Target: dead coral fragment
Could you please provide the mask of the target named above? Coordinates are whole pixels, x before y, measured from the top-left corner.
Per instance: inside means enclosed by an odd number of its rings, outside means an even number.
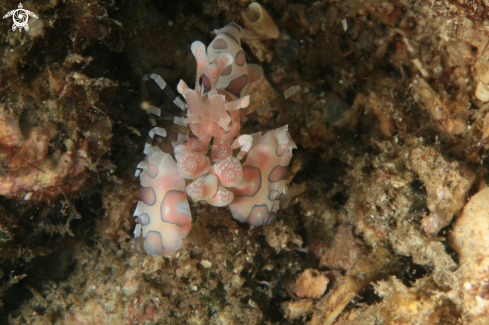
[[[0,195],[12,197],[20,194],[24,195],[25,200],[33,199],[33,194],[39,198],[54,197],[60,194],[64,185],[66,190],[75,191],[83,184],[85,177],[77,178],[85,169],[84,163],[87,156],[85,150],[76,150],[72,140],[65,142],[68,151],[62,154],[59,150],[52,154],[48,155],[50,141],[57,137],[58,132],[56,126],[50,122],[46,122],[42,125],[26,130],[24,140],[19,142],[19,131],[18,122],[13,122],[9,116],[1,121],[11,121],[5,124],[11,129],[4,131],[11,136],[3,138],[2,144],[9,146],[17,141],[18,147],[2,151],[0,155],[6,168],[0,175]]]
[[[292,301],[282,304],[282,309],[286,318],[290,320],[298,319],[299,318],[306,315],[311,312],[313,305],[313,301],[311,300],[301,300],[299,301]]]
[[[380,276],[381,273],[390,272],[396,265],[396,260],[387,249],[379,246],[369,255],[364,257],[349,273],[349,275],[342,277],[338,277],[337,282],[326,295],[326,296],[317,303],[316,310],[313,314],[309,324],[314,325],[332,325],[343,310],[364,286]]]
[[[381,281],[374,286],[376,293],[383,299],[380,303],[364,308],[357,309],[352,311],[348,314],[344,314],[335,324],[339,325],[356,324],[418,324],[459,324],[456,317],[455,307],[452,302],[438,293],[426,279],[418,280],[414,287],[408,287],[402,283],[402,281],[394,277],[391,277],[384,281]],[[374,323],[371,319],[375,319]]]
[[[49,122],[43,123],[43,125],[29,129],[25,133],[26,135],[23,143],[14,152],[14,154],[7,159],[10,171],[17,171],[36,163],[41,162],[48,153],[49,149],[49,142],[55,138],[59,134],[56,126]]]
[[[440,122],[446,132],[450,135],[461,135],[467,130],[465,122],[462,117],[456,114],[465,108],[461,107],[457,107],[451,109],[446,101],[442,101],[440,97],[428,83],[424,78],[418,78],[413,81],[411,85],[414,91],[414,100],[421,102],[423,107],[428,111],[433,121]]]
[[[394,111],[392,103],[388,100],[387,96],[383,96],[382,100],[379,99],[375,92],[369,92],[369,106],[378,119],[380,123],[380,129],[381,133],[384,138],[388,138],[392,137],[392,136],[395,131],[392,115],[393,111]]]
[[[468,192],[476,176],[466,166],[459,162],[449,162],[444,159],[438,151],[430,147],[419,147],[411,150],[410,159],[410,164],[411,168],[425,185],[427,194],[427,204],[431,214],[423,220],[423,227],[426,233],[431,234],[436,234],[442,228],[449,224],[455,214],[461,210],[465,203]]]
[[[414,80],[412,84],[411,84],[414,90],[414,98],[416,101],[420,100],[428,111],[433,119],[439,120],[449,114],[445,111],[441,100],[439,96],[427,82],[424,78],[418,78]]]
[[[471,65],[476,62],[477,55],[472,49],[471,45],[466,42],[462,41],[456,41],[452,42],[448,42],[446,46],[446,52],[448,55],[448,59],[445,66],[451,67],[456,66],[460,66]]]
[[[420,230],[415,228],[408,220],[404,220],[395,234],[391,235],[390,242],[394,250],[397,254],[412,257],[413,262],[420,265],[429,265],[433,267],[432,277],[437,286],[442,287],[447,287],[453,283],[453,276],[451,272],[456,269],[457,265],[446,251],[446,247],[440,242],[427,235],[423,234]]]
[[[275,228],[269,227],[265,227],[264,232],[265,238],[267,242],[277,253],[283,251],[283,250],[287,251],[292,248],[301,247],[303,243],[301,237],[292,231],[290,227],[284,224],[283,220],[279,220],[281,221],[275,222]]]
[[[389,3],[389,7],[381,12],[379,18],[380,19],[382,23],[389,25],[395,25],[395,24],[399,18],[402,12],[399,8],[395,8],[390,4]]]
[[[362,241],[353,234],[351,228],[345,225],[341,225],[338,229],[331,244],[331,248],[327,249],[325,253],[323,254],[319,263],[319,267],[323,268],[345,270],[349,270],[357,263],[358,259],[365,255],[367,251]]]
[[[434,316],[435,309],[430,306],[429,302],[419,298],[416,293],[417,289],[415,288],[409,288],[404,285],[401,280],[397,279],[395,277],[391,277],[385,281],[381,281],[375,286],[375,290],[378,295],[384,299],[384,305],[391,305],[397,307],[392,309],[393,311],[389,317],[397,320],[404,320],[413,324],[431,324],[439,322],[439,317],[435,314]],[[412,314],[413,308],[417,310],[415,315]],[[417,318],[414,322],[413,316]]]

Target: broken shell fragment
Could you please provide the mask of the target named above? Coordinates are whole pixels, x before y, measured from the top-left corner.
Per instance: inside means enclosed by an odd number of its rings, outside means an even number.
[[[263,40],[272,39],[278,39],[280,35],[279,29],[273,20],[268,13],[260,4],[256,2],[252,2],[249,6],[247,11],[242,11],[242,18],[245,26],[253,31],[253,33],[261,37],[259,38]]]

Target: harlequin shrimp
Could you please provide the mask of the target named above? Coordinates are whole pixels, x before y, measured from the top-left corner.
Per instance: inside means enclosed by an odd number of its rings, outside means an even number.
[[[241,124],[245,119],[245,110],[249,105],[248,85],[262,78],[263,70],[258,65],[247,64],[240,39],[253,37],[252,32],[243,29],[234,22],[214,31],[216,36],[207,49],[203,43],[196,41],[192,43],[191,50],[197,62],[195,89],[190,89],[182,79],[176,87],[185,100],[175,94],[158,74],[144,75],[143,80],[153,79],[172,101],[186,113],[186,118],[173,117],[174,123],[189,127],[193,134],[191,137],[155,126],[150,132],[144,151],[147,157],[137,166],[136,175],[140,177],[140,195],[134,215],[137,219],[135,237],[138,248],[141,241],[144,248],[149,254],[158,256],[171,255],[179,249],[191,226],[191,216],[187,195],[197,201],[203,201],[218,207],[229,206],[234,219],[257,226],[270,222],[275,216],[279,208],[279,198],[285,191],[285,177],[295,144],[291,138],[286,126],[261,134],[239,135]],[[294,85],[271,102],[253,112],[246,112],[248,118],[256,117],[267,112],[301,89]],[[161,116],[168,114],[149,104],[147,109],[152,125],[156,125],[154,115]],[[171,144],[153,145],[154,136],[166,137],[171,140]],[[233,157],[233,149],[239,149],[237,155]],[[247,154],[247,159],[242,166],[241,161]]]

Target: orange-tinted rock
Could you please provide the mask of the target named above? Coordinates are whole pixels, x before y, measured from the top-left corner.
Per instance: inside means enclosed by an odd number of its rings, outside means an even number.
[[[295,293],[297,297],[304,298],[319,298],[323,296],[326,290],[329,280],[325,275],[314,269],[306,269],[299,277],[296,281],[295,286]]]

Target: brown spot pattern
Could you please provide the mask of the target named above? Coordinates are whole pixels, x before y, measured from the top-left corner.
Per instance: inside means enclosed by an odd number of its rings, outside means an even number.
[[[257,194],[261,187],[262,181],[261,172],[259,168],[252,166],[243,166],[243,176],[241,184],[236,187],[229,189],[234,193],[235,197],[252,197]]]
[[[165,253],[165,247],[163,246],[162,237],[160,233],[155,231],[150,231],[144,239],[143,245],[146,252],[147,252],[151,255],[156,256],[163,256]]]
[[[222,70],[221,75],[222,76],[227,76],[231,74],[232,70],[232,65],[233,64],[229,65],[225,68]]]
[[[209,79],[205,73],[203,76],[202,74],[202,82],[204,90],[204,93],[209,92],[211,89],[211,84]]]
[[[243,51],[241,50],[236,54],[235,59],[236,64],[241,67],[242,66],[245,64],[245,55]]]
[[[218,38],[213,42],[212,47],[213,48],[217,50],[219,50],[226,49],[228,46],[227,42],[225,40],[221,38]]]
[[[267,206],[265,205],[255,205],[247,218],[248,222],[249,223],[254,226],[259,226],[263,224],[267,221],[269,216],[269,212]]]
[[[272,183],[276,183],[280,181],[285,179],[287,174],[288,166],[281,166],[279,165],[275,167],[269,175],[268,180]]]
[[[178,190],[169,190],[166,194],[163,200],[160,209],[162,222],[172,223],[178,226],[179,232],[183,237],[187,235],[190,229],[191,225],[191,219],[189,215],[176,209],[183,203],[188,205],[186,194],[182,191]]]
[[[147,213],[143,213],[138,216],[138,223],[142,225],[143,226],[147,226],[150,222],[150,218],[148,214]]]
[[[147,205],[150,206],[154,205],[156,201],[156,197],[154,189],[151,187],[140,187],[139,194],[139,201],[141,201]]]
[[[234,22],[230,22],[232,23],[229,23],[225,26],[230,26],[236,28],[241,34],[241,27],[237,24]]]
[[[232,34],[223,32],[222,34],[226,35],[227,36],[237,43],[239,46],[240,44],[239,42]]]
[[[158,169],[157,165],[153,164],[154,163],[149,163],[150,169],[148,170],[147,168],[145,171],[148,177],[152,178],[154,179],[158,174]]]
[[[248,82],[248,77],[246,74],[238,77],[230,82],[228,86],[225,90],[230,93],[236,96],[237,97],[241,97],[241,92]]]
[[[216,90],[218,91],[218,93],[225,96],[226,102],[231,102],[232,100],[231,96],[228,93],[221,89]]]

